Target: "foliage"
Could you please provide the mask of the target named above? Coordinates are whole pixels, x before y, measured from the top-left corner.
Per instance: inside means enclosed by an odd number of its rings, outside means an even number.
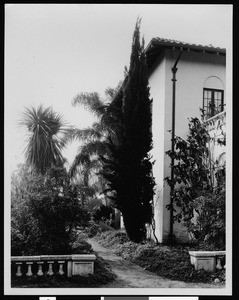
[[[226,223],[225,216],[226,218],[225,205],[225,182],[214,189],[213,193],[208,193],[202,196],[191,201],[190,205],[194,211],[194,220],[190,220],[186,222],[186,225],[189,230],[199,242],[204,249],[205,250],[225,250],[225,227]]]
[[[155,184],[152,174],[152,164],[150,160],[149,152],[152,148],[152,134],[151,130],[152,120],[151,108],[152,102],[149,98],[149,92],[147,72],[147,65],[144,50],[144,41],[140,44],[140,20],[138,20],[134,31],[129,71],[126,77],[122,88],[115,99],[109,106],[111,109],[115,108],[114,115],[118,123],[117,139],[110,135],[108,146],[110,153],[110,157],[101,157],[103,164],[103,175],[106,180],[107,187],[104,192],[108,197],[121,212],[123,217],[126,230],[129,237],[132,241],[139,242],[146,237],[146,223],[151,223],[152,215],[152,204],[154,192],[153,189]]]
[[[66,142],[76,138],[80,139],[83,143],[71,167],[70,173],[73,177],[81,171],[81,177],[85,178],[84,182],[85,186],[90,183],[89,176],[100,178],[98,186],[94,186],[95,192],[100,192],[103,190],[114,206],[120,210],[123,216],[125,226],[130,239],[136,241],[140,241],[146,237],[146,223],[152,223],[153,211],[152,205],[154,192],[154,179],[152,175],[152,165],[149,153],[152,148],[152,134],[151,130],[152,120],[151,106],[153,101],[149,99],[149,90],[146,58],[144,51],[144,41],[140,42],[140,20],[138,20],[134,31],[129,71],[125,73],[125,79],[122,85],[118,85],[116,89],[109,88],[105,91],[109,100],[108,104],[101,100],[98,93],[80,93],[73,100],[74,105],[78,104],[82,105],[93,113],[97,117],[99,121],[93,124],[93,126],[82,130],[71,128],[67,133],[65,137]],[[131,217],[137,214],[137,218]]]
[[[114,212],[113,208],[111,206],[107,206],[102,204],[102,205],[93,212],[93,217],[94,221],[100,221],[109,220],[111,219]]]
[[[98,240],[104,245],[108,247],[109,246],[117,245],[125,243],[130,241],[125,230],[122,229],[120,230],[106,231],[102,233],[98,236]]]
[[[225,281],[225,269],[218,270],[213,273],[209,273],[204,270],[195,270],[190,261],[190,257],[187,248],[159,245],[155,245],[155,243],[149,241],[142,243],[135,243],[126,238],[126,234],[121,230],[119,231],[105,232],[98,236],[97,237],[98,242],[104,246],[111,249],[116,254],[139,265],[145,269],[164,277],[174,280],[178,280],[188,282],[213,282],[215,278],[219,278],[221,283]]]
[[[92,220],[93,221],[90,221],[86,229],[86,232],[87,234],[90,238],[102,233],[105,232],[113,231],[113,228],[107,224],[108,223],[102,221],[96,222]]]
[[[186,141],[179,137],[175,137],[175,145],[176,149],[173,153],[171,150],[165,153],[172,158],[173,156],[177,163],[173,166],[174,174],[173,180],[168,177],[165,179],[169,186],[174,188],[173,197],[173,203],[180,209],[175,211],[174,220],[179,222],[183,221],[190,233],[199,241],[218,249],[223,249],[225,245],[225,178],[223,170],[217,170],[215,165],[210,156],[210,151],[208,145],[210,138],[209,134],[204,124],[197,118],[191,118],[189,124],[189,134]],[[214,183],[214,176],[215,172],[218,183],[215,187]]]
[[[74,127],[68,128],[64,136],[65,143],[68,143],[74,140],[79,140],[81,144],[78,150],[78,152],[70,168],[69,173],[73,182],[77,185],[84,185],[85,189],[84,200],[85,204],[89,204],[90,200],[94,199],[105,187],[105,179],[100,175],[100,171],[102,168],[102,162],[99,158],[100,155],[110,155],[106,142],[108,135],[115,133],[114,128],[117,128],[113,111],[116,109],[111,109],[106,101],[111,102],[119,87],[119,85],[115,89],[111,88],[107,88],[105,92],[106,96],[105,100],[101,99],[98,93],[95,92],[91,93],[81,93],[75,96],[72,102],[73,106],[80,105],[86,109],[93,113],[97,120],[89,127],[81,129]]]
[[[82,239],[78,239],[76,240],[72,243],[70,249],[71,247],[71,254],[88,254],[93,252],[93,250],[91,244],[90,244],[84,240]]]
[[[223,273],[226,270],[218,271],[214,273],[210,273],[204,270],[195,270],[193,265],[190,262],[190,258],[189,253],[183,250],[173,249],[165,249],[158,247],[154,247],[149,245],[138,250],[133,261],[137,263],[144,268],[149,271],[154,272],[159,275],[165,277],[169,278],[173,280],[178,280],[186,282],[212,282],[215,277],[219,277],[219,274]]]
[[[35,253],[40,243],[40,233],[37,220],[35,220],[30,209],[29,204],[31,197],[39,197],[40,193],[43,189],[44,185],[44,180],[43,176],[39,175],[37,176],[24,165],[21,165],[19,169],[12,174],[11,183],[11,247],[12,255],[22,255],[26,253]]]
[[[82,205],[78,197],[78,191],[70,185],[70,180],[68,175],[64,169],[59,167],[50,169],[44,176],[36,173],[23,165],[12,177],[12,227],[12,231],[11,235],[12,241],[12,255],[26,255],[49,254],[62,254],[69,253],[71,243],[76,239],[75,230],[78,226],[86,226],[89,219],[89,214]]]
[[[26,158],[26,162],[30,165],[35,168],[37,172],[44,174],[50,166],[62,166],[64,162],[64,159],[61,153],[61,150],[64,146],[64,141],[58,136],[65,131],[63,118],[61,115],[54,112],[51,107],[45,108],[41,105],[37,108],[31,107],[24,110],[20,124],[24,126],[28,129],[29,134],[28,143],[25,152]]]

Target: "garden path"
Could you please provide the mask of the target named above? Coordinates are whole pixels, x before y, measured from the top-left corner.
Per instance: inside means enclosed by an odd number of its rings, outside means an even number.
[[[88,241],[92,246],[93,250],[111,266],[111,270],[117,277],[115,281],[100,287],[103,288],[198,288],[222,288],[221,284],[192,283],[188,283],[180,281],[171,280],[157,275],[149,271],[145,270],[141,267],[116,255],[109,249],[107,249],[99,244],[95,239],[88,239]]]

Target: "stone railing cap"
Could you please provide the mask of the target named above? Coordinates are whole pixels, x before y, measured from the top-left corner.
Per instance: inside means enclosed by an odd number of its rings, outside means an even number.
[[[72,254],[70,255],[49,255],[31,256],[13,256],[11,257],[11,261],[19,262],[24,261],[22,262],[41,261],[41,260],[48,261],[52,261],[59,260],[57,261],[68,260],[96,260],[96,256],[93,254]]]
[[[72,260],[96,260],[96,256],[93,254],[72,254],[71,257]]]
[[[65,260],[69,259],[67,260],[71,259],[71,255],[41,255],[40,258],[42,260]]]
[[[218,119],[223,118],[226,116],[226,110],[223,111],[211,117],[204,121],[205,123],[209,123],[210,122]]]
[[[40,260],[40,256],[12,256],[11,259],[11,261],[36,261]]]
[[[189,254],[192,256],[198,257],[199,256],[215,256],[226,255],[226,251],[189,251]]]

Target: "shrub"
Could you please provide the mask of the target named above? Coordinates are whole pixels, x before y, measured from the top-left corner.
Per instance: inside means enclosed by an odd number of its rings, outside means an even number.
[[[90,244],[84,240],[77,240],[76,242],[75,240],[71,246],[71,254],[88,254],[93,252],[93,250],[91,244]]]
[[[197,118],[191,118],[189,125],[189,134],[186,140],[179,137],[175,137],[175,151],[167,151],[166,154],[175,159],[175,163],[173,167],[174,173],[174,178],[165,177],[165,180],[172,189],[172,194],[174,206],[178,208],[177,212],[171,204],[166,207],[175,212],[174,221],[183,222],[188,230],[196,240],[207,248],[214,250],[221,250],[225,248],[225,167],[221,169],[212,160],[208,145],[212,140],[205,125]],[[225,141],[220,140],[220,144],[225,144]],[[216,176],[216,182],[213,181]]]
[[[225,189],[220,188],[220,190],[210,193],[191,202],[190,204],[193,208],[195,212],[195,217],[194,221],[190,221],[186,222],[187,227],[188,227],[190,232],[192,232],[194,236],[200,243],[200,247],[206,250],[225,250],[225,193]]]
[[[90,220],[88,227],[86,228],[86,232],[87,234],[90,238],[102,233],[105,232],[113,231],[114,229],[110,226],[103,222],[102,221],[97,223],[92,220],[91,222]]]
[[[152,242],[149,241],[141,244],[130,241],[124,241],[120,238],[125,234],[121,231],[106,232],[98,237],[98,241],[104,246],[108,248],[109,247],[118,255],[135,263],[147,270],[155,273],[161,276],[175,280],[179,280],[187,282],[212,282],[215,278],[219,278],[221,282],[225,282],[225,269],[218,270],[214,273],[210,273],[204,270],[195,270],[193,265],[191,265],[188,249],[185,249],[181,246],[172,246],[156,245]]]
[[[102,243],[108,246],[123,244],[126,242],[129,242],[129,239],[125,231],[123,230],[110,230],[112,231],[107,231],[102,233],[99,237],[99,238],[101,242]]]
[[[30,170],[26,166],[22,166],[12,177],[12,202],[11,227],[12,255],[27,255],[50,254],[68,254],[71,250],[70,246],[76,239],[75,229],[79,226],[86,226],[90,216],[85,208],[78,199],[76,190],[71,187],[69,179],[66,172],[62,169],[55,168],[49,172],[54,172],[54,177],[51,173],[44,176],[37,174]]]
[[[112,207],[111,206],[107,206],[102,204],[98,209],[97,208],[93,214],[93,217],[94,221],[98,222],[101,221],[112,221],[113,223],[113,217],[114,211]]]

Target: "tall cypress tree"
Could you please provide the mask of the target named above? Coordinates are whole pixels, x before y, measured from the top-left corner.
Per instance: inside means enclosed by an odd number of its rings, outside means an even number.
[[[111,192],[109,197],[115,202],[115,206],[121,211],[123,218],[126,231],[130,239],[135,242],[141,242],[146,236],[146,223],[150,224],[152,219],[153,213],[152,207],[155,183],[152,174],[152,166],[149,153],[152,148],[152,133],[151,129],[152,125],[152,102],[149,91],[146,59],[144,51],[144,41],[140,42],[140,19],[138,19],[136,25],[133,36],[132,48],[129,71],[125,79],[121,96],[111,105],[116,105],[121,108],[118,120],[120,132],[116,141],[111,138],[108,145],[112,155],[110,159],[102,158],[104,165],[103,174],[108,182],[108,188],[105,193]]]

